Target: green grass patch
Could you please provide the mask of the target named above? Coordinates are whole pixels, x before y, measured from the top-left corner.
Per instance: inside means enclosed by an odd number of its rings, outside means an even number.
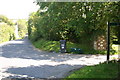
[[[59,52],[60,50],[60,42],[58,41],[50,41],[42,39],[39,40],[35,42],[32,42],[35,47],[45,51],[52,51]],[[70,42],[67,41],[66,46],[67,46],[66,49],[67,47],[67,52],[70,53],[70,49],[73,48],[78,48],[83,49],[81,45]]]
[[[118,76],[118,71],[120,70],[118,70],[120,67],[117,65],[119,65],[117,61],[112,61],[108,63],[104,62],[106,63],[97,64],[99,65],[90,66],[86,66],[78,70],[73,72],[67,77],[66,78],[65,80],[67,80],[69,78],[117,78]]]
[[[60,50],[60,42],[58,41],[50,41],[42,39],[39,40],[34,42],[32,42],[35,47],[41,49],[39,50],[50,51],[59,52]],[[67,51],[67,53],[71,53],[75,54],[77,52],[71,52],[71,48],[78,48],[82,50],[83,54],[105,54],[108,52],[104,51],[99,51],[89,48],[89,46],[87,46],[84,44],[80,44],[74,43],[67,41],[66,45]],[[113,51],[112,54],[114,54]]]
[[[60,46],[59,48],[60,43],[57,41],[49,41],[41,39],[42,40],[39,40],[35,42],[33,42],[33,44],[35,47],[45,51],[52,51],[59,52]]]

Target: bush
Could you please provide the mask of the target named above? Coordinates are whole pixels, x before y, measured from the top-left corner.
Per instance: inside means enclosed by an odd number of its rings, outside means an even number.
[[[14,27],[9,25],[5,23],[1,23],[3,24],[0,24],[0,43],[11,40],[14,40],[15,39],[14,28]]]
[[[18,25],[18,33],[20,38],[24,38],[27,32],[27,22],[24,20],[21,19],[17,21]]]

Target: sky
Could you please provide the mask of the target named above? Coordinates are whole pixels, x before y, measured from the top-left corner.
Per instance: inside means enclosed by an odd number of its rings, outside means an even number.
[[[10,19],[27,19],[28,18],[30,13],[33,12],[37,11],[39,7],[40,6],[38,6],[34,3],[32,3],[36,0],[0,0],[0,15],[3,15],[9,18]]]

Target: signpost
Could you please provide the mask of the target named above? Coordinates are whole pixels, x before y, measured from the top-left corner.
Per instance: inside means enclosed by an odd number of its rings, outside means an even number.
[[[108,22],[107,25],[108,25],[107,30],[107,45],[108,43],[107,50],[107,61],[109,61],[110,55],[110,26],[120,26],[120,23],[112,23]]]
[[[119,26],[120,24],[120,23],[109,23],[110,26]]]
[[[107,61],[109,61],[110,49],[110,23],[108,21],[107,33],[107,45],[108,43],[107,48]]]

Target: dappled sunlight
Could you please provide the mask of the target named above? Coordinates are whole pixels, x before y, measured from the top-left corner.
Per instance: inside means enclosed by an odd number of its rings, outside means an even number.
[[[112,45],[112,48],[118,52],[120,51],[120,45],[114,45],[116,44]]]
[[[103,62],[107,59],[104,57],[100,58],[94,57],[89,58],[91,57],[88,58],[87,56],[83,56],[85,57],[80,57],[82,58],[68,60],[63,62],[65,64],[78,65],[93,65],[101,63],[99,62]]]
[[[0,65],[1,70],[3,75],[6,77],[34,77],[32,78],[37,77],[44,78],[48,77],[46,78],[55,77],[59,77],[63,75],[63,72],[65,75],[65,73],[70,71],[71,70],[82,67],[82,66],[87,65],[92,65],[99,64],[99,62],[103,62],[106,61],[106,56],[102,56],[100,57],[93,55],[95,56],[91,55],[87,56],[83,55],[85,56],[76,59],[74,58],[68,59],[64,61],[59,61],[59,62],[54,60],[54,62],[52,58],[54,58],[55,57],[51,57],[51,59],[38,60],[30,59],[14,58],[10,58],[0,57],[0,64],[4,64],[2,65]],[[43,77],[44,74],[45,74],[47,75]],[[60,60],[60,58],[57,59]],[[61,71],[62,73],[60,73]]]
[[[0,66],[0,78],[11,77],[30,77],[51,78],[59,78],[63,77],[66,73],[74,69],[83,67],[83,66],[87,65],[91,65],[100,64],[98,63],[106,61],[106,55],[94,55],[76,54],[58,53],[47,52],[39,50],[38,50],[32,46],[28,39],[27,40],[27,36],[25,39],[22,39],[11,41],[1,44],[0,49],[0,64],[3,64],[1,65]],[[117,55],[114,55],[109,58],[114,59],[114,57],[117,57]]]
[[[0,70],[2,73],[2,75],[3,73],[5,77],[9,77],[7,76],[9,75],[10,77],[9,73],[10,74],[9,72],[5,72],[7,69],[12,68],[16,68],[25,67],[34,66],[45,65],[50,64],[48,65],[54,66],[57,64],[53,62],[52,62],[49,60],[36,60],[28,59],[14,58],[8,58],[0,57],[0,61],[1,59],[0,64],[3,64],[1,65],[0,66]],[[19,70],[19,69],[18,68],[18,70]],[[5,76],[5,75],[6,75],[6,76]]]
[[[23,41],[11,41],[11,43],[18,44],[23,44],[25,42]]]
[[[14,40],[6,42],[0,44],[0,46],[2,46],[12,44],[23,44],[24,42],[25,41],[17,40]]]
[[[68,66],[68,71],[72,69],[82,67],[79,65],[72,65],[68,63],[57,62],[49,60],[35,60],[29,59],[13,58],[6,58],[0,57],[0,60],[2,60],[0,63],[0,64],[4,64],[2,65],[0,65],[0,68],[5,68],[3,69],[2,70],[2,74],[7,75],[4,77],[9,77],[10,75],[12,76],[16,76],[17,73],[17,76],[23,76],[21,77],[26,76],[23,74],[27,74],[29,77],[38,76],[36,77],[40,76],[37,74],[43,74],[45,73],[40,73],[41,71],[42,70],[45,68],[46,69],[48,69],[46,73],[48,73],[48,74],[54,70],[56,73],[59,73],[59,70],[64,70],[60,68],[64,68],[66,71]],[[43,69],[39,69],[42,67]],[[53,70],[51,70],[52,67]],[[58,71],[56,70],[57,68],[58,70]],[[58,74],[53,74],[56,75]],[[49,77],[51,77],[50,75]],[[60,66],[61,65],[63,66]],[[49,68],[46,68],[47,67]]]
[[[46,65],[34,66],[24,67],[14,68],[10,68],[6,71],[12,74],[14,74],[14,77],[20,77],[24,76],[25,74],[27,77],[42,78],[63,78],[64,75],[65,77],[66,72],[76,68],[73,67],[79,68],[83,66],[76,65],[72,66],[73,65],[62,64],[60,65],[54,65],[56,66]],[[23,75],[21,76],[19,75]]]

